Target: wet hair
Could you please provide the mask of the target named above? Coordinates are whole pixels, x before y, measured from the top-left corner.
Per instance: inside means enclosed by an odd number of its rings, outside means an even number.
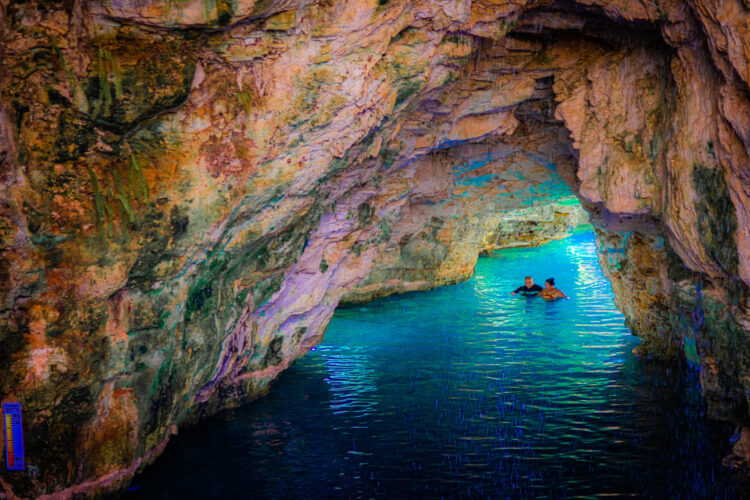
[[[549,278],[545,281],[548,282],[551,286],[555,286],[555,281],[553,277]]]
[[[527,280],[525,279],[532,279],[532,277],[530,276],[527,276],[523,279]]]

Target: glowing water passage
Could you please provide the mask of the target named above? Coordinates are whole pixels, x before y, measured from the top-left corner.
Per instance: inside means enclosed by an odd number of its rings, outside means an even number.
[[[537,249],[505,250],[479,260],[476,276],[468,282],[435,290],[385,298],[362,307],[338,309],[322,344],[283,375],[268,396],[242,409],[224,413],[182,433],[169,446],[163,456],[140,477],[136,477],[126,498],[348,498],[461,497],[484,498],[618,494],[659,498],[737,498],[741,493],[720,461],[728,449],[726,425],[708,424],[694,373],[670,373],[645,366],[630,353],[639,340],[630,335],[613,303],[611,288],[599,269],[593,234],[584,232]],[[508,296],[529,272],[539,282],[552,275],[571,299],[552,303]]]

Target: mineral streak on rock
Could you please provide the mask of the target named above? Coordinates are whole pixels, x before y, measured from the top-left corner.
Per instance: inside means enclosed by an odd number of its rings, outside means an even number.
[[[745,0],[356,0],[128,0],[0,1],[0,394],[24,406],[28,471],[22,474],[0,471],[0,482],[7,498],[69,497],[120,487],[163,449],[172,433],[200,417],[261,395],[276,375],[320,341],[337,303],[467,280],[481,251],[559,238],[581,219],[570,192],[579,199],[595,226],[601,263],[632,331],[643,339],[640,356],[663,359],[683,357],[700,366],[704,393],[713,416],[748,425],[750,302],[750,11]],[[747,429],[727,463],[747,461]]]

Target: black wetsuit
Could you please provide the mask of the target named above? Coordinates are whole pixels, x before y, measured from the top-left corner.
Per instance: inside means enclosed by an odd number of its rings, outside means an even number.
[[[516,289],[513,293],[520,293],[526,296],[530,296],[535,295],[543,290],[543,288],[537,284],[535,284],[528,288],[525,285]]]

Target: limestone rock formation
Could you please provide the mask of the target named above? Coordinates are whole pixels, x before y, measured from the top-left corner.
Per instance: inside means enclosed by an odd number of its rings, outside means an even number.
[[[0,395],[23,403],[28,467],[24,473],[0,472],[0,484],[8,499],[48,494],[61,499],[119,487],[163,449],[173,432],[200,417],[259,396],[274,377],[319,341],[337,304],[468,279],[481,250],[557,237],[575,220],[571,192],[581,201],[595,226],[601,263],[633,332],[642,338],[641,356],[665,359],[683,357],[700,366],[704,393],[714,416],[749,424],[750,302],[750,7],[745,0],[235,0],[0,0]]]

